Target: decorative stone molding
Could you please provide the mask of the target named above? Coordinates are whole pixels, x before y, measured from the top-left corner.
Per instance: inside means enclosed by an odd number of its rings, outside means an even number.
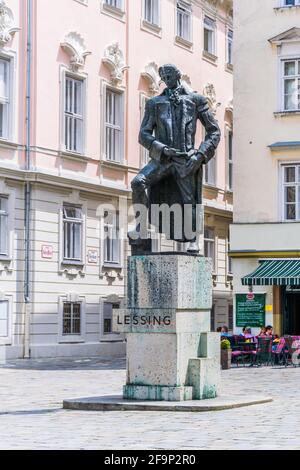
[[[190,77],[186,74],[183,74],[181,78],[181,82],[185,89],[190,92],[194,92],[194,88],[193,90]]]
[[[233,98],[228,104],[225,111],[229,113],[233,114]]]
[[[269,39],[269,43],[279,46],[285,43],[298,42],[299,44],[300,40],[300,28],[296,27],[293,27],[288,30]]]
[[[218,107],[222,106],[221,105],[221,103],[217,101],[215,88],[213,84],[211,83],[207,83],[204,88],[203,93],[207,100],[211,110],[214,115],[216,114]]]
[[[233,6],[233,0],[204,0],[204,4],[206,4],[212,7],[216,10],[220,7],[221,7],[225,8],[227,12],[231,12],[232,14]]]
[[[6,4],[4,0],[0,0],[0,47],[4,46],[12,40],[14,34],[20,30],[15,24],[14,16],[12,11]]]
[[[105,278],[107,281],[112,283],[117,280],[121,281],[124,279],[123,270],[120,266],[118,269],[118,267],[114,269],[113,267],[103,266],[99,276],[102,280],[103,279]]]
[[[110,72],[112,84],[117,85],[121,85],[124,77],[124,73],[129,67],[125,65],[124,55],[120,47],[118,42],[114,42],[106,47],[104,55],[103,62],[108,68]]]
[[[84,67],[86,57],[91,54],[86,48],[84,40],[80,34],[76,32],[71,32],[66,35],[64,40],[61,44],[61,46],[66,53],[70,56],[70,66],[73,71],[78,71],[78,69]]]
[[[154,62],[151,62],[146,65],[144,72],[141,73],[142,77],[146,80],[148,84],[149,90],[152,94],[158,93],[160,87],[161,79],[159,75],[159,69],[158,65]]]

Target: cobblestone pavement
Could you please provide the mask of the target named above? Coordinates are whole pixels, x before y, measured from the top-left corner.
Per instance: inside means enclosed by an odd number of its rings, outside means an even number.
[[[223,372],[223,394],[258,394],[274,396],[274,403],[220,412],[193,413],[147,412],[90,412],[68,411],[61,408],[63,399],[107,395],[119,395],[125,379],[125,360],[103,361],[96,359],[68,359],[70,360],[12,361],[0,367],[0,449],[7,449],[164,449],[300,449],[300,410],[299,401],[300,379],[300,368],[241,368]]]

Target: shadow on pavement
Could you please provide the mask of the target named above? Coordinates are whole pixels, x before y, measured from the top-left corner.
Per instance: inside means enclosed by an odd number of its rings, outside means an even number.
[[[111,359],[89,358],[56,358],[54,359],[32,359],[8,360],[7,362],[0,364],[0,369],[31,370],[40,370],[44,371],[51,370],[102,370],[122,370],[126,368],[126,359],[124,358]]]

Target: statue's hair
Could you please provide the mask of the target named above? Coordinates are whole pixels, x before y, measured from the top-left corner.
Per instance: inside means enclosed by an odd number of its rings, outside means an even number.
[[[180,70],[175,65],[171,64],[165,64],[159,68],[159,75],[163,80],[163,76],[166,69],[170,69],[174,70],[177,75],[178,79],[180,80],[182,76],[182,74]]]

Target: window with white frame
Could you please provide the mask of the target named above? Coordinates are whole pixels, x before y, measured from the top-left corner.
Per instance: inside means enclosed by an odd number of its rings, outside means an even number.
[[[10,61],[2,58],[0,58],[0,138],[9,139],[9,132],[10,110]]]
[[[112,334],[113,332],[113,310],[120,309],[120,304],[118,303],[104,302],[103,307],[103,334],[105,335]]]
[[[80,153],[84,153],[84,81],[67,75],[65,77],[65,105],[64,116],[65,150],[73,152]]]
[[[7,338],[9,335],[9,302],[6,300],[2,301],[0,301],[0,338]]]
[[[144,2],[144,20],[149,23],[158,26],[159,24],[159,1],[161,0],[143,0]]]
[[[212,19],[206,16],[205,15],[204,22],[204,51],[212,55],[216,55],[216,41],[215,37],[216,31],[216,22]]]
[[[120,239],[119,220],[119,216],[118,212],[106,211],[104,213],[104,264],[120,264]]]
[[[228,275],[232,275],[233,272],[232,267],[232,259],[230,255],[230,231],[228,232],[227,247],[227,273]]]
[[[192,8],[190,3],[185,1],[177,1],[177,36],[187,41],[191,41],[191,30],[192,12]]]
[[[205,165],[204,170],[204,183],[208,185],[215,186],[216,182],[216,157],[214,157]]]
[[[215,241],[215,232],[213,228],[206,227],[204,231],[204,251],[205,257],[210,258],[212,259],[213,263],[213,270],[215,271],[216,266]]]
[[[228,137],[228,160],[227,158],[228,164],[228,190],[231,191],[233,190],[233,134],[232,130],[228,130],[227,139]]]
[[[8,198],[0,195],[0,256],[7,256],[8,254]]]
[[[123,10],[123,0],[104,0],[104,3],[109,6],[113,8],[114,8],[118,9]]]
[[[78,302],[63,302],[63,325],[62,332],[63,336],[75,335],[80,336],[81,334],[81,320],[82,322],[81,316],[82,304]]]
[[[106,159],[115,162],[122,162],[123,158],[123,120],[123,94],[107,87],[106,91],[105,110],[105,145]]]
[[[285,165],[282,167],[283,179],[283,200],[284,212],[283,216],[284,220],[289,221],[300,221],[300,163],[293,165]]]
[[[298,6],[296,5],[300,6],[300,0],[282,0],[282,5],[285,6]]]
[[[83,216],[81,208],[69,205],[64,205],[63,210],[63,255],[64,261],[75,262],[82,262],[82,249],[83,227]]]
[[[227,63],[228,65],[232,65],[233,63],[233,31],[230,29],[228,29],[227,34]]]
[[[293,60],[289,60],[291,59],[282,61],[283,73],[283,107],[284,111],[300,111],[300,59]]]

